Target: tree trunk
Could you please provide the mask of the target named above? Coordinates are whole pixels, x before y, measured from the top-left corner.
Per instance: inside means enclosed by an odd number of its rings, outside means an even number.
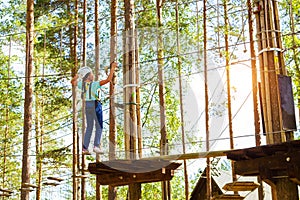
[[[186,152],[185,143],[185,128],[184,130],[185,122],[184,117],[183,98],[182,86],[182,82],[181,59],[181,55],[180,38],[180,34],[179,30],[180,24],[179,19],[179,15],[178,0],[176,0],[176,31],[177,51],[177,57],[178,61],[177,62],[178,68],[179,86],[180,106],[181,122],[181,126],[182,144],[183,154],[187,153]],[[189,198],[189,185],[188,181],[187,164],[185,159],[183,162],[184,166],[184,170],[185,188],[185,199],[188,200]]]
[[[42,186],[41,188],[42,174],[42,163],[41,156],[42,150],[41,152],[42,144],[42,140],[41,135],[42,137],[41,130],[41,125],[42,121],[41,118],[43,117],[43,113],[40,113],[42,109],[42,98],[40,98],[40,94],[39,91],[36,91],[35,94],[35,133],[36,153],[36,175],[37,173],[36,179],[36,183],[37,187],[36,192],[36,200],[40,200],[41,198],[41,194]],[[39,65],[40,64],[36,63],[35,68],[35,76],[38,77],[39,75]],[[38,79],[35,80],[38,81]]]
[[[206,19],[207,13],[206,15],[207,9],[207,0],[203,0],[203,48],[204,56],[203,54],[204,70],[204,76],[205,96],[205,117],[206,137],[206,151],[209,152],[210,150],[210,144],[209,119],[209,109],[208,90],[208,78],[207,59],[207,33],[206,29],[207,23],[207,17]],[[210,158],[208,157],[207,156],[206,163],[206,175],[207,179],[206,184],[206,196],[208,200],[210,200],[212,195],[211,193],[212,189],[211,182]]]
[[[258,92],[257,69],[256,62],[256,58],[253,35],[253,30],[252,11],[253,13],[252,7],[251,0],[247,0],[248,14],[249,35],[250,44],[249,42],[250,50],[251,61],[252,77],[252,87],[253,93],[252,91],[253,103],[254,118],[255,136],[256,146],[260,146],[261,144],[260,129],[260,122],[258,104],[258,96],[257,98]],[[258,189],[258,200],[263,200],[264,193],[263,188],[263,184],[262,180],[258,175],[257,180],[260,185]]]
[[[83,52],[82,56],[82,60],[83,66],[86,66],[86,54],[87,40],[86,42],[87,33],[86,20],[87,0],[84,0],[83,5],[83,46],[82,52]],[[81,200],[85,200],[86,198],[86,191],[85,193],[86,187],[85,174],[86,164],[85,155],[82,154],[81,157],[81,172],[82,176],[81,183]],[[81,137],[82,139],[82,143],[83,143],[85,132],[85,98],[83,98],[81,99],[82,103],[82,127],[81,131],[82,131]]]
[[[100,62],[100,40],[99,21],[99,1],[97,0],[95,0],[95,9],[94,13],[95,21],[95,80],[99,80]],[[102,198],[101,186],[98,180],[101,177],[97,176],[96,177],[96,200],[101,200]],[[96,154],[96,162],[100,162],[101,161],[100,156],[100,154]]]
[[[26,28],[26,54],[25,85],[25,92],[24,113],[24,117],[23,140],[23,146],[22,169],[22,182],[21,189],[24,189],[24,184],[30,183],[30,157],[29,159],[30,142],[29,140],[31,136],[32,118],[32,77],[33,61],[34,39],[34,0],[27,0],[27,5]],[[21,200],[29,200],[29,190],[21,190]]]
[[[229,21],[227,9],[227,0],[225,0],[224,3],[224,31],[225,49],[226,69],[226,73],[227,93],[227,101],[228,107],[227,105],[228,113],[229,132],[230,144],[230,149],[234,149],[233,131],[232,118],[231,99],[231,89],[230,70],[230,61],[229,42]],[[233,161],[231,162],[232,174],[232,180],[234,183],[237,179],[234,168]],[[237,192],[234,193],[237,194]]]
[[[164,96],[165,92],[164,71],[163,69],[164,65],[163,38],[162,28],[163,24],[162,23],[162,13],[163,1],[161,0],[157,0],[156,3],[158,26],[158,32],[157,49],[158,75],[159,91],[160,113],[160,131],[161,135],[160,148],[160,154],[163,155],[167,155],[168,153],[168,142],[167,138],[166,121],[165,98]],[[164,181],[161,183],[162,189],[162,200],[166,200],[170,199],[170,182],[168,181]]]
[[[115,74],[114,74],[111,82],[109,91],[110,99],[109,123],[109,160],[113,160],[116,159],[116,119],[115,98],[115,87],[116,81]],[[117,4],[118,0],[112,0],[111,3],[111,17],[110,48],[110,63],[114,62],[112,61],[117,61]],[[109,186],[108,198],[109,200],[113,200],[117,199],[117,188],[112,186]]]
[[[124,51],[124,57],[126,68],[125,66],[126,71],[124,71],[124,80],[125,82],[124,87],[125,111],[124,109],[125,119],[125,125],[124,123],[125,134],[128,135],[125,142],[126,146],[126,159],[136,159],[137,157],[136,153],[137,153],[136,141],[137,135],[137,125],[136,102],[136,73],[135,50],[135,35],[134,12],[134,0],[124,0],[125,12],[125,30]],[[139,200],[141,197],[141,184],[136,183],[129,185],[129,200]]]
[[[76,94],[76,86],[72,86],[72,92],[73,106],[72,104],[73,110],[73,160],[73,164],[72,168],[73,178],[72,176],[73,182],[73,200],[77,200],[79,196],[78,188],[79,182],[78,184],[78,179],[76,178],[78,170],[78,139],[77,120],[78,116],[77,115],[77,108],[76,103],[77,99]],[[70,34],[70,42],[71,40],[70,46],[71,56],[71,60],[74,64],[73,68],[72,69],[72,77],[74,77],[77,72],[78,65],[77,58],[77,42],[78,22],[78,2],[79,1],[75,0],[75,24],[74,29],[70,28],[71,29]]]

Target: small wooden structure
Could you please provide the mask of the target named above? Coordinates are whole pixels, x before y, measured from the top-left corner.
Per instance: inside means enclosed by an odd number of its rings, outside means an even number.
[[[177,162],[171,162],[173,161],[159,159],[155,160],[149,160],[143,159],[141,160],[117,160],[92,163],[89,164],[88,167],[89,172],[98,176],[98,182],[102,185],[120,186],[124,185],[128,185],[134,183],[146,183],[151,182],[166,181],[171,180],[174,175],[174,170],[178,168],[182,164]]]
[[[300,140],[296,140],[294,141],[277,144],[260,146],[246,149],[235,150],[226,152],[227,158],[235,161],[235,170],[237,174],[245,176],[261,176],[265,182],[271,181],[277,178],[287,177],[291,180],[297,184],[300,184],[300,169],[299,171],[300,163]]]
[[[276,189],[277,193],[275,194],[281,194],[285,195],[290,193],[290,188],[300,184],[300,140],[296,140],[287,142],[276,144],[267,145],[244,149],[235,150],[224,152],[227,154],[227,158],[234,161],[234,165],[235,173],[244,176],[260,176],[262,180],[269,184],[272,188]],[[287,181],[279,187],[276,185],[278,181],[284,179]],[[293,195],[293,199],[298,199],[298,194]]]

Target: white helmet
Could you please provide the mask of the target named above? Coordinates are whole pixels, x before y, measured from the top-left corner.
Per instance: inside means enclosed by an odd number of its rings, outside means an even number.
[[[89,73],[92,72],[91,68],[90,68],[86,66],[85,66],[81,68],[80,68],[77,73],[78,74],[78,78],[82,79],[83,78]]]

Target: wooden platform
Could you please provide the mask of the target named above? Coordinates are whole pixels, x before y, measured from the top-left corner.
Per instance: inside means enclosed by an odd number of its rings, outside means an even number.
[[[300,184],[300,140],[296,140],[294,141],[277,144],[267,145],[244,149],[230,151],[224,152],[227,154],[227,158],[234,160],[235,172],[240,175],[247,176],[255,176],[259,175],[265,181],[269,181],[273,182],[277,178],[288,178],[297,184]]]
[[[98,180],[101,185],[108,185],[117,186],[126,185],[134,183],[144,183],[171,180],[174,175],[174,170],[178,168],[182,163],[167,161],[169,160],[156,159],[158,160],[120,160],[106,161],[98,163],[89,163],[88,168],[89,172],[98,176],[99,178]]]

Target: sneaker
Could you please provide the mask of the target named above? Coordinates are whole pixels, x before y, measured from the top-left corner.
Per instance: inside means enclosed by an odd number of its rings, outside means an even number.
[[[90,155],[90,153],[87,149],[83,148],[82,150],[82,154],[85,155]]]
[[[103,153],[101,149],[100,148],[95,146],[93,149],[93,152],[100,154],[102,154]]]

